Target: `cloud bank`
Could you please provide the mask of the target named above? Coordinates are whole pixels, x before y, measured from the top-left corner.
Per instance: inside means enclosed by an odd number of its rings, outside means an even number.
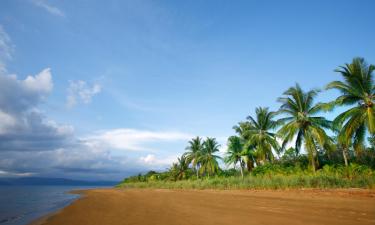
[[[93,180],[106,179],[120,180],[126,176],[149,170],[160,170],[170,166],[171,162],[176,160],[175,151],[168,150],[169,144],[177,142],[185,144],[192,135],[177,131],[157,131],[123,128],[94,131],[80,137],[75,134],[73,125],[61,124],[48,117],[40,108],[48,99],[54,88],[52,72],[50,68],[45,68],[38,73],[21,78],[14,74],[9,74],[6,69],[6,61],[12,58],[11,40],[0,25],[0,131],[0,177],[34,176],[55,177],[62,177]],[[101,92],[101,86],[97,84],[89,84],[84,81],[71,81],[68,90],[67,104],[73,106],[80,103],[87,104],[91,102],[93,97]]]
[[[0,151],[26,151],[47,150],[64,146],[72,135],[73,127],[65,125],[60,125],[53,121],[48,119],[36,108],[45,100],[52,90],[53,86],[50,69],[48,68],[33,76],[28,76],[23,80],[17,79],[17,75],[10,75],[0,74],[0,118],[2,122],[0,124]]]
[[[28,76],[24,79],[18,79],[16,75],[0,74],[0,124],[0,176],[47,176],[70,177],[85,179],[120,179],[128,175],[151,169],[164,169],[178,156],[161,157],[158,148],[152,147],[161,143],[170,143],[187,140],[192,136],[181,132],[139,130],[123,128],[100,131],[95,131],[83,137],[76,137],[73,126],[60,124],[48,118],[38,107],[46,101],[53,89],[51,69],[47,68],[37,74]],[[132,155],[131,152],[141,152],[137,155]],[[124,154],[114,154],[120,152]]]
[[[46,102],[53,89],[53,83],[51,70],[47,68],[37,74],[28,76],[24,79],[20,79],[15,75],[0,73],[0,131],[0,176],[45,176],[70,177],[84,179],[120,179],[128,175],[152,169],[156,170],[165,169],[178,156],[165,151],[164,156],[160,155],[161,151],[159,146],[175,142],[185,142],[193,136],[182,132],[168,131],[153,131],[123,128],[100,131],[95,131],[82,137],[77,137],[74,131],[74,127],[70,125],[60,124],[49,118],[38,108]]]

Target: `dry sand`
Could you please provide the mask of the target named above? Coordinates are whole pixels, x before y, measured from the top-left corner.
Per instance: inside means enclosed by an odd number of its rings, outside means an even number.
[[[204,190],[166,190],[134,189],[99,189],[86,191],[83,197],[69,206],[54,214],[33,224],[54,225],[115,225],[119,224],[128,225],[219,225],[238,224],[271,225],[320,224],[339,225],[375,224],[375,192],[367,190],[342,190],[322,191],[312,190],[270,191],[226,191]]]

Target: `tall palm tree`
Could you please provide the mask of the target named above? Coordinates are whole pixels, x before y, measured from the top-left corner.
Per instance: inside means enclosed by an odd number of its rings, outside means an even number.
[[[203,151],[199,158],[199,162],[201,163],[201,169],[200,167],[201,172],[208,175],[208,177],[212,174],[213,174],[219,171],[218,159],[222,159],[214,153],[219,152],[219,148],[220,146],[216,140],[215,138],[208,138],[204,141],[203,146]]]
[[[312,170],[315,171],[316,157],[318,148],[324,148],[328,149],[331,145],[330,137],[326,134],[325,129],[331,129],[331,122],[320,116],[316,116],[316,114],[322,111],[327,106],[324,104],[314,104],[314,98],[317,96],[318,90],[311,90],[305,93],[297,83],[296,86],[290,88],[284,92],[284,96],[277,100],[282,103],[278,112],[278,113],[286,116],[278,121],[284,125],[279,129],[278,133],[284,140],[282,146],[283,150],[287,143],[291,142],[296,137],[295,146],[296,153],[298,154],[303,143],[306,151],[307,151],[311,165]]]
[[[375,89],[374,85],[373,72],[375,69],[375,65],[368,65],[363,58],[354,58],[350,64],[345,64],[334,71],[342,74],[343,81],[333,81],[326,86],[326,89],[337,89],[341,94],[334,102],[335,105],[340,106],[352,106],[352,107],[339,115],[334,119],[333,123],[335,127],[342,127],[339,135],[341,139],[347,139],[346,145],[353,145],[356,150],[360,150],[365,140],[366,130],[372,135],[375,134]]]
[[[186,158],[188,164],[190,164],[190,162],[195,169],[197,178],[199,178],[199,169],[200,165],[199,158],[202,153],[203,149],[203,145],[202,140],[198,135],[196,138],[194,138],[187,143],[189,144],[186,148],[187,152],[184,153],[184,157]]]
[[[228,148],[224,160],[226,164],[233,164],[235,168],[238,162],[240,166],[241,176],[243,179],[243,169],[244,163],[242,159],[243,155],[244,145],[243,141],[240,137],[236,136],[232,136],[228,138]]]
[[[278,125],[278,122],[274,120],[275,114],[274,112],[270,112],[268,108],[264,107],[259,107],[255,109],[256,115],[255,117],[249,116],[247,118],[249,122],[249,128],[246,132],[246,136],[248,137],[247,142],[247,146],[255,146],[255,153],[258,157],[259,162],[263,163],[266,161],[273,161],[274,157],[272,150],[273,150],[279,153],[280,147],[276,139],[276,134],[272,132]]]

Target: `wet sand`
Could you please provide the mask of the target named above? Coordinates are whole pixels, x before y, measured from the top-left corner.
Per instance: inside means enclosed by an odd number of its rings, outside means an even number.
[[[99,189],[84,191],[83,197],[67,207],[32,224],[55,225],[186,225],[224,225],[232,224],[259,225],[263,224],[270,225],[323,224],[336,225],[375,224],[375,190],[330,190],[326,191],[312,190],[266,191],[233,191],[205,190],[162,190],[140,189]]]

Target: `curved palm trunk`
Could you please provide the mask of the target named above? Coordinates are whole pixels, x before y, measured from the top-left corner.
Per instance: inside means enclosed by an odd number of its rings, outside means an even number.
[[[196,168],[196,176],[198,180],[199,178],[199,166],[197,163]]]

